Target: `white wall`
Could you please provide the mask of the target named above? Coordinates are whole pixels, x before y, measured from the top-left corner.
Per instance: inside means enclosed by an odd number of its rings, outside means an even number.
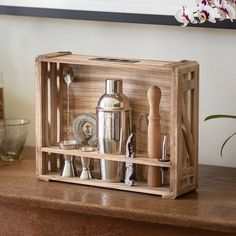
[[[236,69],[235,57],[236,47],[236,31],[204,28],[185,28],[169,26],[159,26],[135,24],[95,22],[91,21],[67,20],[10,16],[0,15],[0,67],[5,76],[5,91],[6,113],[7,117],[25,117],[31,120],[27,145],[34,145],[35,137],[35,123],[34,119],[35,97],[34,58],[39,54],[50,52],[68,50],[78,54],[85,54],[116,57],[170,60],[180,60],[184,59],[197,60],[200,64],[200,159],[200,163],[230,166],[236,167],[236,136],[226,145],[223,158],[219,156],[220,147],[225,138],[236,130],[236,120],[217,120],[205,122],[202,120],[209,114],[219,113],[236,114],[236,108]]]
[[[38,1],[32,0],[0,0],[0,5],[14,6],[29,7],[33,7],[61,9],[83,10],[94,11],[117,12],[142,13],[153,14],[170,15],[174,15],[179,8],[184,5],[190,8],[196,7],[195,0],[98,0],[58,0],[54,1],[42,0]]]

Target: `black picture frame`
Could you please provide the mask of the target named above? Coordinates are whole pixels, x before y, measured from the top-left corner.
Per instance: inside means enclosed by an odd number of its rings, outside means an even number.
[[[103,11],[95,11],[75,10],[61,9],[43,8],[33,7],[11,6],[0,5],[0,14],[9,15],[21,16],[40,17],[54,18],[63,19],[86,20],[98,21],[115,22],[131,23],[146,24],[161,25],[180,26],[180,23],[176,21],[175,17],[171,15],[146,14],[136,13],[107,12]],[[225,20],[223,21],[218,21],[215,23],[206,22],[203,24],[189,24],[190,27],[219,28],[224,29],[236,29],[236,21],[232,22],[229,20]]]

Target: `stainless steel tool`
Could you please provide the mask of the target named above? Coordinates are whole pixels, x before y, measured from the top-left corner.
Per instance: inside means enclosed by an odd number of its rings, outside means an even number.
[[[76,176],[75,171],[74,164],[73,166],[74,157],[69,155],[64,155],[64,165],[63,169],[61,173],[61,176],[66,177],[74,177]]]
[[[159,161],[164,162],[169,162],[170,160],[170,156],[171,155],[167,154],[167,135],[164,135],[162,145],[162,154],[161,158],[158,158]],[[168,185],[169,183],[169,168],[165,167],[161,167],[160,169],[161,175],[161,185]]]
[[[63,72],[64,80],[67,86],[67,111],[66,115],[67,113],[66,121],[67,135],[67,139],[70,139],[69,134],[70,136],[70,87],[72,82],[74,78],[73,76],[73,72],[71,68],[65,67],[63,70]]]
[[[98,148],[100,153],[121,154],[126,154],[126,142],[131,132],[131,124],[132,120],[131,113],[131,108],[127,97],[123,94],[122,89],[122,80],[112,80],[108,79],[110,80],[106,80],[106,90],[105,94],[101,97],[96,108],[97,112],[97,126]],[[105,160],[101,160],[100,163],[102,180],[112,182],[120,182],[124,176],[124,163]]]
[[[80,179],[87,180],[93,179],[92,178],[90,171],[90,166],[91,158],[87,157],[85,157],[81,156],[82,170],[81,174],[80,175]],[[96,150],[92,147],[86,146],[87,147],[82,147],[79,149],[83,152],[92,152]]]
[[[159,161],[166,162],[170,161],[170,156],[171,155],[167,154],[167,140],[168,142],[167,137],[167,135],[164,135],[162,145],[162,154],[161,158],[158,158]]]
[[[74,149],[78,148],[78,144],[76,140],[71,140],[70,137],[70,86],[73,80],[73,72],[71,68],[65,67],[64,69],[63,67],[63,72],[64,80],[67,86],[67,98],[66,125],[66,129],[67,135],[66,139],[59,142],[58,144],[61,149],[65,149],[67,150]],[[61,173],[61,176],[66,177],[72,177],[76,176],[76,173],[74,163],[74,157],[70,155],[64,155],[64,165],[63,169]]]
[[[66,177],[73,177],[77,176],[77,174],[75,170],[74,161],[74,157],[70,155],[64,155],[64,165],[63,169],[61,173],[61,176]],[[69,150],[78,148],[78,143],[74,140],[63,140],[65,141],[60,141],[58,144],[61,149]]]
[[[128,161],[133,158],[134,158],[135,154],[134,147],[134,133],[131,133],[131,134],[128,139],[126,145],[126,156],[127,160],[126,165],[125,179],[125,183],[130,186],[133,186],[134,184],[134,164],[131,162]]]

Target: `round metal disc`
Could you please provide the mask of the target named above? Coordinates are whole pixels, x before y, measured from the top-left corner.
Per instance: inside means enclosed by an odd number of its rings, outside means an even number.
[[[88,144],[92,146],[96,146],[97,145],[96,128],[96,116],[95,116],[91,114],[83,114],[74,119],[72,128],[75,139],[81,144]]]

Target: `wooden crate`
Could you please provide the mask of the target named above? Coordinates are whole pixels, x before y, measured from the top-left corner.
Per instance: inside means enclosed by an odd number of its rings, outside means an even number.
[[[191,61],[170,62],[166,61],[138,60],[127,60],[75,55],[68,52],[60,52],[38,56],[36,61],[36,136],[37,177],[41,180],[48,181],[58,181],[86,185],[159,195],[165,198],[174,198],[197,188],[198,156],[198,133],[199,67],[198,63]],[[170,185],[166,187],[149,187],[144,181],[137,181],[134,186],[128,186],[123,183],[112,183],[104,182],[99,179],[82,180],[78,177],[71,178],[59,176],[64,163],[63,154],[73,155],[78,157],[82,155],[93,158],[97,162],[101,159],[126,162],[125,155],[101,155],[97,151],[90,153],[83,153],[79,150],[63,150],[58,148],[57,143],[66,137],[66,85],[63,79],[62,72],[65,66],[72,68],[74,75],[74,80],[71,86],[71,101],[70,112],[73,118],[85,113],[96,114],[96,108],[99,97],[104,93],[105,79],[123,79],[123,92],[128,98],[133,109],[132,114],[133,132],[138,132],[136,156],[131,162],[138,164],[143,170],[148,166],[168,167],[170,174]],[[161,133],[169,135],[169,144],[170,162],[161,162],[156,159],[147,158],[147,125],[145,121],[149,111],[147,96],[147,89],[153,85],[160,87],[162,94],[160,105],[161,125]]]

